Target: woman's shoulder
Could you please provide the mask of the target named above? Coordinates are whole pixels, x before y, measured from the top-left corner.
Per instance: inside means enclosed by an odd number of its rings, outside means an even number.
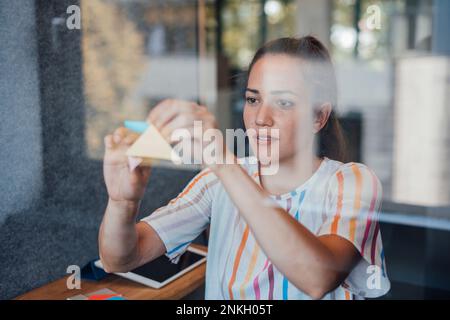
[[[358,175],[365,175],[374,176],[377,180],[378,178],[374,171],[367,165],[363,163],[357,162],[346,162],[346,163],[339,161],[326,158],[329,165],[329,172],[335,175],[351,176]]]
[[[328,171],[331,177],[330,182],[331,188],[336,189],[335,187],[347,190],[351,189],[355,191],[359,190],[381,194],[382,188],[380,180],[374,171],[368,165],[358,162],[346,162],[346,163],[335,160],[328,159],[329,165],[329,170]]]
[[[212,169],[208,167],[203,169],[195,175],[192,179],[190,185],[195,184],[202,185],[213,182],[218,181],[218,177],[215,174]],[[258,168],[257,161],[255,157],[244,157],[238,159],[238,164],[240,165],[250,174],[256,171],[257,173]]]
[[[218,193],[226,192],[218,177],[211,168],[207,167],[208,168],[204,168],[195,175],[184,188],[182,195],[188,192],[194,197],[199,196],[197,194],[208,195],[213,199]],[[258,167],[257,163],[256,158],[248,157],[243,158],[239,158],[238,163],[247,171],[249,175],[254,174],[258,172]]]
[[[211,168],[204,168],[193,177],[185,187],[182,193],[184,193],[188,191],[193,194],[199,194],[197,193],[205,194],[205,191],[211,191],[215,189],[219,184],[219,180]]]

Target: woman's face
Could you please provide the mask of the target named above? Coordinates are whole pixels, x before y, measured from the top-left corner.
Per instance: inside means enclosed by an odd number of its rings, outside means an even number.
[[[312,110],[309,105],[307,95],[304,89],[302,73],[302,60],[288,55],[281,54],[275,55],[267,54],[255,63],[249,75],[248,83],[245,94],[244,121],[247,131],[251,148],[260,161],[264,159],[272,162],[281,162],[294,156],[301,148],[310,144],[313,140],[313,125]]]

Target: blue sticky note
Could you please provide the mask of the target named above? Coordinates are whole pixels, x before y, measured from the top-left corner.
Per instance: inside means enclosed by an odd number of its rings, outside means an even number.
[[[138,133],[143,133],[149,126],[149,124],[147,122],[143,121],[131,121],[127,120],[125,121],[124,122],[124,126],[128,129]]]
[[[111,297],[106,299],[107,300],[126,300],[126,299],[120,296],[115,296]]]

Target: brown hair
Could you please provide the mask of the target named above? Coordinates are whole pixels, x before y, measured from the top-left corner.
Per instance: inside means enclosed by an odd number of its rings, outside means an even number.
[[[285,54],[303,59],[308,62],[310,68],[306,68],[304,76],[312,94],[313,107],[319,106],[325,103],[330,103],[332,107],[332,111],[326,124],[318,133],[318,141],[317,156],[322,157],[326,156],[331,159],[346,162],[346,144],[342,129],[334,111],[337,103],[337,87],[334,69],[328,50],[319,40],[312,36],[304,36],[306,37],[296,38],[289,37],[276,39],[267,43],[256,52],[249,66],[247,74],[247,79],[255,63],[260,59],[267,54]]]

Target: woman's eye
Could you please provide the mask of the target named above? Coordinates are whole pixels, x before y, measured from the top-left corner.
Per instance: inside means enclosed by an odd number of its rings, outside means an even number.
[[[256,104],[257,103],[257,99],[253,97],[247,97],[246,100],[247,104],[252,105]]]
[[[277,105],[282,108],[291,108],[294,104],[294,103],[288,100],[280,99],[279,101],[278,99]]]

